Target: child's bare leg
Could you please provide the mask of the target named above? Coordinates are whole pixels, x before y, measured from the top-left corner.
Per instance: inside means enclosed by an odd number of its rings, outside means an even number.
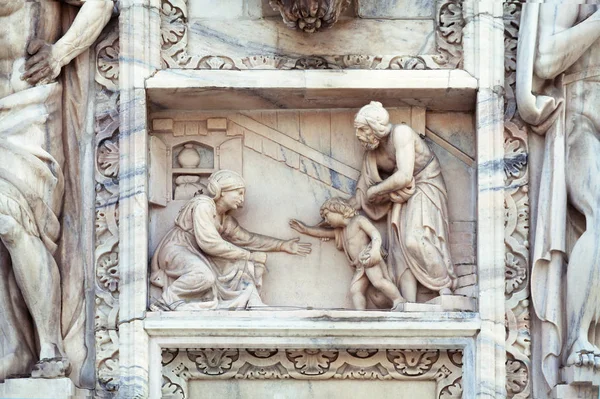
[[[361,278],[351,285],[350,290],[351,298],[353,305],[356,310],[365,310],[367,302],[366,296],[366,292],[369,285],[369,280],[365,274]]]
[[[408,302],[416,302],[417,290],[417,281],[414,275],[410,269],[406,269],[399,279],[401,293]]]
[[[393,301],[394,308],[398,304],[406,301],[401,295],[397,287],[390,281],[385,278],[383,274],[382,267],[382,263],[365,269],[366,275],[373,286],[383,293],[386,297]]]

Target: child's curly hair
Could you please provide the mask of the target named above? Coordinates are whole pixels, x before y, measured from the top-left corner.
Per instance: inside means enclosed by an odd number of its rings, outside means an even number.
[[[335,213],[340,214],[345,218],[350,218],[354,217],[357,213],[355,209],[349,204],[347,200],[338,197],[334,197],[329,199],[324,202],[320,209],[320,215],[323,219],[327,213],[331,212]]]

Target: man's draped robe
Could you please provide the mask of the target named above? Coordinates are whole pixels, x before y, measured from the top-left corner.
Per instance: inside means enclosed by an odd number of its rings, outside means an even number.
[[[370,203],[367,199],[367,189],[383,180],[380,176],[374,154],[366,152],[355,196],[363,210],[371,220],[379,220],[387,215],[388,241],[388,264],[390,277],[399,286],[401,277],[406,270],[410,270],[421,284],[430,289],[437,291],[443,288],[452,288],[456,278],[448,246],[448,224],[447,193],[437,158],[432,158],[428,164],[414,175],[414,181],[411,187],[401,188],[389,194],[387,201],[380,203]],[[407,240],[411,239],[411,235],[423,238],[418,246],[407,246]]]

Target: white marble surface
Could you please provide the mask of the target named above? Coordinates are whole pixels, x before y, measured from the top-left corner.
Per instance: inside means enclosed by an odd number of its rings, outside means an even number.
[[[477,256],[479,283],[479,311],[482,321],[481,330],[477,337],[477,357],[476,376],[478,389],[476,398],[506,398],[505,340],[504,251],[504,156],[503,121],[504,39],[503,10],[502,3],[474,1],[467,1],[465,5],[465,18],[467,22],[464,31],[464,68],[478,78],[479,88],[475,117],[477,141],[477,188],[478,192],[477,225]]]
[[[338,21],[331,29],[311,34],[289,28],[280,20],[236,20],[234,24],[214,19],[196,19],[192,14],[189,21],[189,32],[188,53],[200,56],[220,55],[231,58],[258,55],[270,55],[304,57],[344,54],[387,55],[413,55],[434,53],[434,42],[432,32],[434,28],[433,20],[391,20],[387,21],[352,19]],[[362,40],[356,40],[357,35]],[[340,48],[345,49],[341,53]]]
[[[66,378],[52,379],[46,379],[23,378],[19,379],[9,379],[0,385],[0,397],[4,399],[89,399],[93,397],[91,391],[83,390],[77,388],[70,379]]]
[[[429,18],[433,17],[435,2],[432,0],[389,0],[383,1],[361,0],[357,0],[358,6],[358,16],[365,19],[370,18],[376,19],[379,18],[390,19],[394,18],[403,19]]]
[[[388,107],[419,106],[432,110],[470,111],[474,109],[477,80],[467,72],[458,70],[390,71],[350,70],[337,71],[329,70],[277,71],[161,70],[145,82],[149,100],[153,107],[184,110],[255,109],[358,108],[376,97]]]

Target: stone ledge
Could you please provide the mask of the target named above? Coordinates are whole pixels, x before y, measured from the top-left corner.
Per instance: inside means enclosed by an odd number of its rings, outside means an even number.
[[[419,106],[432,110],[463,111],[474,111],[478,84],[476,79],[464,70],[293,70],[289,71],[271,70],[193,70],[172,69],[159,71],[145,82],[150,102],[159,109],[199,110],[285,109],[346,108],[358,108],[372,100],[381,101],[387,107]]]
[[[178,312],[148,312],[143,326],[151,337],[178,337],[202,336],[312,338],[326,337],[330,339],[336,337],[343,339],[347,338],[418,337],[473,337],[480,328],[480,319],[476,313],[458,312],[407,312],[312,310],[274,310],[236,311],[217,310],[213,311]]]

